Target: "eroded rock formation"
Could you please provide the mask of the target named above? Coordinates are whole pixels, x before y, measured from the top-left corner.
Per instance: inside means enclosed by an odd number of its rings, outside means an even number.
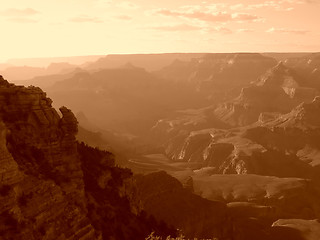
[[[17,86],[8,82],[0,76],[0,239],[31,240],[45,239],[49,240],[64,239],[91,239],[142,239],[154,229],[160,234],[169,235],[171,230],[165,226],[159,227],[157,222],[149,223],[147,218],[141,215],[142,210],[139,206],[139,200],[136,195],[135,184],[130,170],[115,167],[113,158],[110,153],[91,148],[83,144],[77,145],[75,136],[78,130],[76,118],[70,110],[65,107],[60,107],[60,114],[51,106],[52,102],[40,88]]]
[[[61,108],[62,118],[51,106],[51,101],[41,89],[34,87],[27,88],[10,84],[1,77],[0,82],[0,107],[1,129],[1,153],[0,157],[1,165],[1,188],[8,189],[1,194],[1,215],[5,216],[1,231],[4,239],[97,239],[102,238],[95,231],[87,217],[83,177],[78,156],[75,139],[75,134],[77,130],[77,121],[71,112],[65,107]]]

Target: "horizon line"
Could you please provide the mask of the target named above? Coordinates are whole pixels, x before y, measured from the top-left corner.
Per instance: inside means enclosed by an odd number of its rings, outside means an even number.
[[[88,57],[97,57],[101,56],[120,55],[152,55],[173,54],[218,54],[239,53],[277,53],[281,54],[308,53],[312,54],[313,53],[320,53],[320,49],[319,51],[233,51],[227,52],[229,51],[219,52],[155,52],[141,53],[137,52],[125,53],[119,53],[97,54],[86,54],[80,55],[50,56],[41,56],[19,57],[10,57],[5,60],[1,60],[0,64],[4,64],[9,61],[18,60],[39,59],[63,58],[67,58]]]

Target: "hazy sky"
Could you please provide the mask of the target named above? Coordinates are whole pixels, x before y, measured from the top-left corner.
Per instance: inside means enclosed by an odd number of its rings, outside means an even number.
[[[320,51],[320,0],[277,0],[273,1],[253,0],[245,0],[241,1],[229,0],[222,1],[214,0],[201,1],[197,0],[135,0],[131,1],[111,0],[0,0],[0,27],[1,31],[0,54],[0,61],[10,58],[91,55],[114,53],[186,52],[207,52],[270,51]]]

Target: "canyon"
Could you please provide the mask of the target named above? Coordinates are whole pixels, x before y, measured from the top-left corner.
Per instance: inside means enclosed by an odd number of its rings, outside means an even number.
[[[192,54],[112,56],[102,58],[94,62],[77,66],[69,71],[40,76],[15,82],[19,84],[41,86],[44,90],[33,86],[25,87],[12,84],[1,78],[0,83],[1,154],[0,213],[3,220],[1,234],[7,239],[144,239],[152,232],[162,237],[178,235],[177,229],[190,238],[216,238],[220,240],[281,239],[314,240],[319,236],[320,191],[319,186],[320,115],[319,54],[228,53],[224,54]]]

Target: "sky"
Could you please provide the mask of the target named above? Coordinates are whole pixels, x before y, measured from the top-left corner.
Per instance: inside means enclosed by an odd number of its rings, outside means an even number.
[[[0,0],[0,28],[1,32],[0,49],[0,63],[12,58],[53,57],[91,55],[102,55],[116,53],[154,53],[177,52],[311,52],[320,51],[320,0],[244,0],[240,1],[230,0],[155,0],[135,0],[131,1],[113,0]]]

